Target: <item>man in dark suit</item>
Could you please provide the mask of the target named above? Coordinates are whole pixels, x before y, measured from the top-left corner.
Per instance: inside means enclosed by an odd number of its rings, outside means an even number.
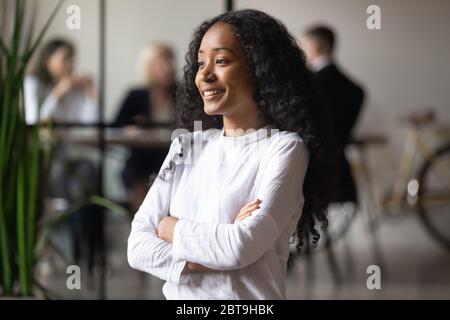
[[[305,53],[311,69],[315,73],[319,91],[324,101],[329,107],[335,123],[335,128],[336,140],[338,144],[340,174],[338,180],[337,193],[334,197],[334,202],[343,202],[350,201],[357,203],[357,195],[355,183],[352,176],[350,167],[345,155],[345,149],[351,139],[351,134],[361,110],[364,98],[364,92],[362,88],[348,78],[335,64],[333,58],[333,51],[335,44],[335,37],[333,31],[329,28],[325,26],[316,26],[307,30],[304,34],[302,41],[302,47]]]

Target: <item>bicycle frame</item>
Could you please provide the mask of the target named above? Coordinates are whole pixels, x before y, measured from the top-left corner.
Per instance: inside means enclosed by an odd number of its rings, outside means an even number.
[[[428,230],[433,237],[441,242],[445,247],[450,248],[447,238],[436,232],[424,208],[441,203],[449,203],[450,197],[450,175],[450,161],[447,157],[443,163],[440,154],[447,151],[450,147],[450,129],[438,128],[433,126],[430,132],[444,138],[444,141],[430,139],[426,136],[422,126],[411,124],[408,128],[407,135],[399,165],[399,169],[394,181],[393,188],[382,198],[377,198],[374,191],[370,171],[366,160],[368,146],[374,146],[386,143],[382,137],[374,135],[363,136],[355,139],[345,152],[351,163],[352,172],[358,187],[358,194],[364,219],[369,232],[372,251],[377,261],[383,261],[378,243],[377,230],[382,221],[382,216],[398,216],[418,212]],[[447,192],[437,192],[424,183],[424,175],[431,166],[436,169],[431,176],[439,181],[444,180]],[[414,166],[418,154],[422,157],[417,171]],[[425,187],[431,192],[424,193]],[[438,129],[444,129],[441,133]],[[439,142],[436,146],[435,141]]]
[[[428,159],[432,156],[434,148],[431,148],[429,143],[422,138],[421,129],[414,126],[411,126],[408,131],[397,177],[394,183],[394,187],[391,193],[387,197],[387,201],[381,201],[381,208],[389,212],[400,212],[401,209],[407,207],[415,207],[415,201],[407,201],[407,197],[408,193],[414,195],[417,191],[419,186],[416,174],[413,172],[416,155],[419,154],[424,161]]]

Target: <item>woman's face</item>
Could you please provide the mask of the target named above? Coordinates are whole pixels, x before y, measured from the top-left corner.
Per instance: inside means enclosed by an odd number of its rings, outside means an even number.
[[[72,51],[65,47],[61,47],[56,50],[53,53],[47,61],[47,65],[48,71],[53,79],[57,81],[63,77],[63,76],[70,75],[73,71],[74,64]]]
[[[250,78],[247,67],[244,55],[239,45],[235,39],[233,29],[227,24],[219,22],[211,27],[206,33],[203,38],[198,53],[198,69],[195,81],[198,89],[203,99],[205,112],[209,115],[221,115],[229,117],[244,117],[250,113],[257,113],[258,111],[254,98],[254,85]]]
[[[175,67],[174,58],[172,54],[166,50],[160,49],[157,53],[151,64],[149,66],[148,74],[153,83],[156,83],[164,87],[172,87],[175,83]]]

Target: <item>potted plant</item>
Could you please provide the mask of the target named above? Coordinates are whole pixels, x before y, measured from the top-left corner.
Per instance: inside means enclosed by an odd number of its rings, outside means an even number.
[[[41,153],[39,137],[39,124],[29,129],[25,122],[23,91],[23,81],[27,67],[40,42],[63,1],[59,2],[51,13],[46,23],[40,32],[35,36],[33,31],[36,14],[36,2],[23,0],[1,1],[0,6],[1,17],[0,26],[0,161],[0,295],[7,296],[32,296],[34,286],[33,271],[35,259],[36,227],[37,216],[40,209],[38,192],[39,188],[41,160]]]
[[[124,216],[128,215],[127,210],[107,199],[94,195],[79,203],[74,203],[65,211],[56,216],[44,217],[43,199],[45,195],[45,182],[51,160],[52,135],[51,122],[47,128],[47,139],[44,145],[40,135],[42,125],[38,123],[32,127],[26,126],[23,93],[23,85],[26,69],[32,57],[64,0],[60,0],[51,13],[47,21],[35,38],[33,33],[37,2],[24,0],[0,1],[0,202],[0,296],[12,296],[33,297],[38,287],[48,297],[47,290],[38,284],[34,276],[35,263],[46,248],[52,228],[62,222],[84,205],[94,204]]]

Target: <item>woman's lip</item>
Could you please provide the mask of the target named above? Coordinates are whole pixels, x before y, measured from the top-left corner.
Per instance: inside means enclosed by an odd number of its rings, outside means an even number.
[[[203,99],[206,100],[212,100],[224,94],[225,92],[225,90],[219,93],[208,96],[204,96],[203,94]]]

